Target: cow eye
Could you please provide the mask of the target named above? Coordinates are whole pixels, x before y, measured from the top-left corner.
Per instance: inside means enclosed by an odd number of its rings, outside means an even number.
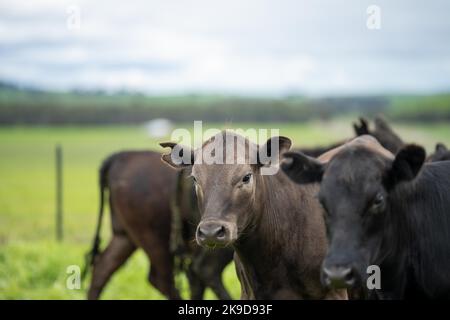
[[[246,175],[242,178],[242,182],[245,184],[249,183],[252,175],[251,173],[250,173]]]
[[[195,177],[193,176],[191,176],[194,183],[197,184],[197,181]]]
[[[383,194],[379,193],[378,193],[374,199],[373,204],[373,205],[378,206],[382,204],[383,204],[384,200],[384,198]]]
[[[375,214],[380,212],[383,211],[385,202],[384,194],[378,193],[373,200],[372,203],[370,210],[371,213]]]

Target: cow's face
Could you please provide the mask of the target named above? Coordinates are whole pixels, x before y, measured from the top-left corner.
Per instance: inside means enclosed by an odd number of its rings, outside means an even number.
[[[315,181],[321,181],[319,200],[324,208],[329,242],[329,249],[322,267],[322,280],[324,285],[336,288],[348,287],[360,285],[367,277],[367,267],[373,262],[374,256],[379,250],[381,246],[387,220],[390,197],[393,189],[398,183],[412,180],[418,173],[423,163],[425,155],[423,148],[415,146],[408,146],[401,150],[395,158],[383,155],[370,148],[362,146],[354,146],[342,149],[326,166],[314,159],[293,155],[291,161],[283,168],[294,181],[305,181],[305,177],[313,177]],[[305,170],[295,171],[289,167],[306,168]]]
[[[197,229],[196,235],[196,239],[199,244],[208,247],[221,247],[229,245],[236,241],[243,230],[245,230],[252,219],[252,214],[254,211],[256,193],[258,182],[258,169],[254,166],[246,164],[228,165],[217,165],[195,164],[192,169],[192,177],[194,180],[196,192],[202,217]]]
[[[269,139],[264,145],[260,146],[252,143],[240,136],[221,133],[208,141],[199,149],[192,152],[191,176],[194,182],[200,211],[202,216],[196,232],[196,240],[200,245],[211,248],[232,245],[243,234],[249,231],[257,219],[255,212],[263,205],[258,196],[258,189],[261,183],[261,172],[264,167],[271,166],[280,153],[288,150],[291,144],[289,138],[277,137]],[[219,153],[223,159],[222,163],[212,163],[204,160],[212,155],[216,157]],[[223,151],[211,147],[219,138],[223,140]],[[261,156],[260,150],[264,150],[268,157]],[[162,158],[173,165],[167,155]],[[198,161],[201,156],[202,161]]]
[[[322,280],[325,285],[338,288],[356,285],[360,285],[365,279],[367,267],[370,263],[371,255],[379,246],[379,241],[382,237],[385,213],[387,206],[388,192],[384,186],[383,181],[384,173],[389,165],[389,161],[385,158],[377,155],[363,148],[349,148],[336,156],[329,164],[324,173],[319,194],[319,201],[325,209],[325,219],[327,227],[329,240],[329,249],[322,268]]]

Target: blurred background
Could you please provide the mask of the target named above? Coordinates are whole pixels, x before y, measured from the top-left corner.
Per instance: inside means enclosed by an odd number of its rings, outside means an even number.
[[[405,141],[420,143],[432,152],[436,142],[450,143],[450,2],[443,0],[422,1],[354,0],[208,1],[204,0],[174,1],[125,1],[0,0],[0,299],[80,299],[85,297],[86,282],[79,291],[66,289],[67,265],[82,265],[94,231],[98,204],[98,168],[102,160],[111,153],[119,150],[146,149],[160,150],[157,143],[168,139],[172,128],[192,128],[194,120],[204,120],[204,128],[278,128],[282,135],[289,136],[298,147],[323,145],[354,136],[351,125],[359,116],[372,117],[382,113]],[[102,297],[110,299],[158,299],[164,297],[147,283],[148,260],[139,251],[114,277]],[[56,185],[55,150],[58,144],[63,156],[63,240],[56,241],[55,229]],[[236,299],[239,295],[239,287],[231,265],[225,275],[227,287]],[[181,277],[182,294],[187,298],[187,282]],[[108,238],[109,222],[104,220],[104,239]]]

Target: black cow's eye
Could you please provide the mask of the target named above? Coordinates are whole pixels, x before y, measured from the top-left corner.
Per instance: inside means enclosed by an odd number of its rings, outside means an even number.
[[[252,175],[250,172],[249,174],[245,175],[242,180],[243,183],[245,184],[249,183]]]
[[[197,182],[196,178],[193,176],[191,176],[194,183],[196,184]]]
[[[371,208],[370,208],[369,212],[373,214],[376,214],[383,211],[385,206],[385,199],[383,194],[379,193],[375,196],[375,197],[372,202]]]
[[[378,206],[382,204],[383,204],[384,200],[384,198],[383,194],[379,193],[378,193],[374,199],[373,204],[373,205]]]

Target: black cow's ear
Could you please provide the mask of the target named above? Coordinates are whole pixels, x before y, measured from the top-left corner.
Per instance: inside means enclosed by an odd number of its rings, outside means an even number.
[[[435,148],[435,152],[438,153],[444,153],[448,151],[447,147],[442,143],[437,143]]]
[[[292,152],[288,152],[283,155],[284,158],[281,164],[281,167],[285,174],[291,178],[295,182],[300,184],[304,183],[308,183],[321,182],[324,171],[324,165],[318,160],[314,158],[308,156],[302,153]]]
[[[175,168],[182,168],[190,166],[194,163],[194,155],[193,151],[189,148],[172,142],[164,142],[159,145],[164,148],[169,147],[171,148],[170,153],[164,154],[161,156],[162,161]]]
[[[375,127],[375,131],[382,131],[393,132],[393,131],[387,120],[381,115],[379,115],[375,117],[374,122]]]
[[[387,186],[391,188],[400,182],[404,182],[413,180],[417,176],[423,165],[426,157],[426,153],[423,147],[416,145],[412,144],[404,147],[397,153],[391,167],[388,172],[387,177]]]
[[[280,159],[280,155],[281,155],[289,150],[292,144],[291,140],[289,138],[282,136],[277,136],[268,139],[266,143],[258,148],[257,159],[257,163],[262,166],[273,164],[274,162],[278,163]]]
[[[368,122],[365,118],[361,117],[360,119],[359,117],[359,123],[354,123],[353,126],[356,136],[366,135],[369,134],[368,123]]]

